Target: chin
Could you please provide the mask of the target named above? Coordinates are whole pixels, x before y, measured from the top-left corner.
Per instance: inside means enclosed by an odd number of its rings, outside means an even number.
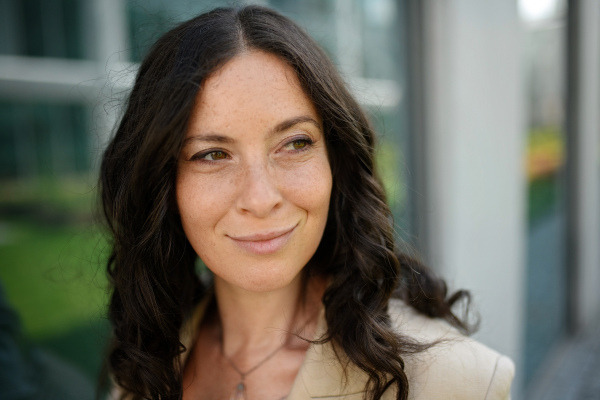
[[[226,276],[215,274],[224,283],[250,292],[261,293],[271,292],[293,287],[295,283],[300,281],[303,268],[298,271],[279,271],[271,269],[265,269],[264,268],[249,269],[247,274],[238,274],[235,276]]]

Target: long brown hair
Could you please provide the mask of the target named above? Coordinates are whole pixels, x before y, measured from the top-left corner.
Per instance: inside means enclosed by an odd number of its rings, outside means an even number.
[[[295,23],[272,10],[257,5],[238,8],[219,8],[181,24],[165,34],[156,42],[142,63],[120,124],[104,155],[101,170],[101,197],[104,215],[112,237],[112,251],[107,267],[113,289],[108,314],[113,324],[113,337],[107,365],[115,382],[135,398],[170,400],[182,397],[182,371],[177,357],[183,350],[178,334],[186,315],[206,292],[195,271],[196,255],[184,235],[174,201],[174,188],[176,164],[196,96],[208,76],[238,54],[249,49],[271,53],[288,63],[296,72],[306,94],[312,101],[322,118],[333,178],[329,216],[322,241],[305,273],[326,275],[331,283],[323,297],[328,333],[319,342],[333,341],[344,357],[368,374],[366,398],[378,399],[388,387],[395,384],[398,399],[407,399],[409,386],[404,369],[404,356],[426,349],[429,344],[419,344],[393,330],[386,310],[391,296],[400,297],[420,312],[430,316],[443,318],[464,331],[469,329],[451,310],[452,304],[469,295],[461,290],[448,298],[445,284],[412,258],[397,252],[394,238],[392,216],[374,165],[375,135],[362,109],[350,94],[335,68],[320,47]]]

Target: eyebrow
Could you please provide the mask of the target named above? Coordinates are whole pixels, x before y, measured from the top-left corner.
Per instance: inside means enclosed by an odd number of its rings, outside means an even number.
[[[321,129],[321,125],[313,118],[307,115],[304,115],[285,120],[276,125],[270,134],[274,134],[282,132],[298,124],[303,123],[310,123],[314,125],[319,129]]]
[[[307,115],[303,115],[285,120],[277,124],[267,136],[270,137],[287,130],[296,125],[302,123],[310,123],[321,130],[321,125],[313,118]],[[208,134],[200,134],[189,137],[184,140],[184,146],[191,141],[213,142],[220,143],[232,143],[236,141],[228,136],[210,133]]]
[[[212,142],[221,143],[233,143],[234,139],[226,136],[215,134],[202,134],[193,136],[186,138],[183,143],[185,145],[192,141]]]

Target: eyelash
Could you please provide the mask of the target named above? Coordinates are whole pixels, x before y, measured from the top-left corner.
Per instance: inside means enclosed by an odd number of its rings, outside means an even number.
[[[226,151],[217,149],[211,149],[211,150],[200,152],[192,156],[189,161],[197,161],[210,163],[218,162],[222,160],[213,160],[204,158],[215,153],[222,153],[225,155],[225,159],[230,158],[229,154]],[[289,146],[293,146],[297,142],[301,142],[306,143],[304,147],[297,149],[293,149],[289,151],[296,153],[300,153],[309,150],[313,146],[314,142],[309,138],[304,137],[302,138],[295,138],[288,142],[283,146],[284,149]]]
[[[315,143],[309,138],[305,137],[301,137],[299,138],[294,138],[288,142],[282,147],[285,148],[288,146],[292,145],[297,142],[303,142],[307,145],[299,149],[294,149],[290,151],[297,153],[309,150],[313,145]]]
[[[212,150],[204,151],[193,155],[190,159],[189,161],[195,161],[211,163],[221,161],[219,160],[214,160],[206,159],[205,157],[209,156],[211,154],[218,153],[222,153],[225,155],[225,159],[230,157],[229,156],[226,151],[222,150],[214,149]]]

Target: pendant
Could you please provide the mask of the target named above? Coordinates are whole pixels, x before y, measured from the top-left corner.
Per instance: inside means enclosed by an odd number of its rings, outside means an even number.
[[[246,389],[245,385],[243,381],[242,381],[237,384],[237,385],[230,399],[231,400],[246,400]]]

